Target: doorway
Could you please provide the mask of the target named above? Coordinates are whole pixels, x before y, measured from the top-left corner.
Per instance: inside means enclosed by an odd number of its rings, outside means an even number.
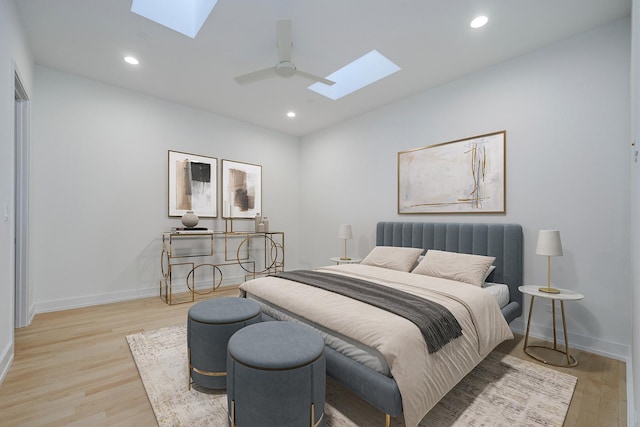
[[[15,151],[15,202],[14,206],[15,230],[15,304],[14,308],[16,328],[28,326],[32,317],[30,310],[31,303],[28,274],[28,234],[29,212],[29,164],[30,108],[29,99],[22,83],[17,73],[15,73],[15,120],[14,125]]]

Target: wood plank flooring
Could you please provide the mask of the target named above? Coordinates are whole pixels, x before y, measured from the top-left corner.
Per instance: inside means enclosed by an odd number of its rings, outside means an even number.
[[[37,315],[29,327],[16,330],[14,362],[0,388],[0,426],[133,426],[140,427],[156,425],[155,418],[124,337],[129,334],[184,323],[191,303],[169,306],[157,297]],[[626,366],[622,362],[575,350],[579,365],[575,368],[556,368],[579,378],[565,425],[566,427],[605,426],[626,426]],[[537,363],[522,352],[522,337],[518,335],[515,340],[503,343],[497,350]],[[236,296],[238,291],[235,287],[217,289],[214,296]]]

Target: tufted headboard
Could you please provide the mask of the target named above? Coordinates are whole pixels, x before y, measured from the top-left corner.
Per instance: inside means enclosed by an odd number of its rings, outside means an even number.
[[[492,275],[492,282],[503,283],[509,286],[510,298],[510,303],[501,309],[508,323],[522,315],[522,295],[517,288],[522,285],[523,277],[523,236],[522,227],[517,224],[450,223],[392,222],[378,222],[376,232],[376,246],[414,247],[426,249],[433,249],[463,253],[491,256],[496,258],[494,264],[496,268]]]

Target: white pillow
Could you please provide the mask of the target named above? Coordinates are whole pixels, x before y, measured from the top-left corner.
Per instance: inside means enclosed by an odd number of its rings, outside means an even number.
[[[491,264],[495,261],[495,257],[491,257],[434,250],[428,250],[423,260],[413,271],[413,273],[459,281],[481,287]]]
[[[491,274],[496,268],[496,266],[492,265],[488,268],[488,269],[485,275],[484,279],[485,283],[486,281]]]
[[[423,249],[417,248],[398,247],[386,246],[376,246],[371,251],[364,259],[361,264],[408,272],[413,268],[416,263],[417,258],[422,254]]]

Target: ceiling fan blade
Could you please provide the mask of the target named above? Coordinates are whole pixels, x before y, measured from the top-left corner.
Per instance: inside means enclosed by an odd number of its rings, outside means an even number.
[[[277,76],[276,71],[274,66],[260,70],[248,73],[234,78],[237,83],[241,84],[245,84],[253,82],[275,76]]]
[[[330,86],[335,84],[335,82],[306,72],[300,70],[296,70],[294,74],[322,83]]]
[[[277,31],[278,47],[279,57],[280,61],[291,61],[292,40],[291,25],[291,20],[278,20],[277,23]]]

